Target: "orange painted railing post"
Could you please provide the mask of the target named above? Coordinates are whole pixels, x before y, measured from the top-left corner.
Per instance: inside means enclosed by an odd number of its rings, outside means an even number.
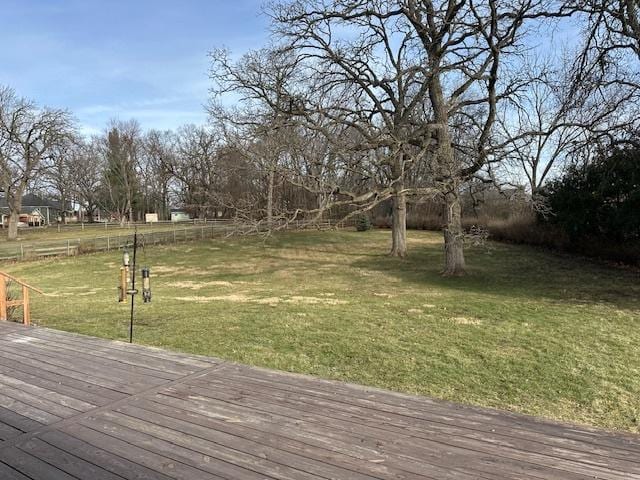
[[[23,296],[22,300],[23,304],[23,325],[30,325],[30,315],[29,292],[29,288],[23,284],[22,288],[22,292]]]
[[[7,310],[7,290],[6,279],[4,276],[0,276],[0,321],[5,321],[8,319]]]

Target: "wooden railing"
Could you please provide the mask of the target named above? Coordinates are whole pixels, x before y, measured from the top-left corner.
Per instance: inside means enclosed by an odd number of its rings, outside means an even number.
[[[26,283],[4,272],[0,272],[0,321],[8,321],[8,309],[11,307],[18,307],[22,306],[23,314],[23,324],[29,325],[31,321],[30,310],[30,291],[45,295],[41,290]],[[18,299],[8,299],[7,296],[9,282],[14,282],[21,286],[22,298]]]

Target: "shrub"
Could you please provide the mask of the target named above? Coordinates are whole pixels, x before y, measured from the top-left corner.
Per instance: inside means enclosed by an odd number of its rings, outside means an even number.
[[[561,178],[549,184],[543,193],[553,214],[544,218],[543,222],[558,225],[569,237],[572,242],[579,243],[600,239],[604,242],[622,243],[640,241],[640,160],[640,149],[614,150],[610,156],[598,159],[592,163],[582,166],[574,166]]]
[[[615,149],[607,156],[603,156],[588,164],[571,167],[563,177],[549,184],[543,192],[552,214],[540,218],[540,223],[544,226],[561,230],[567,238],[568,250],[629,264],[640,264],[640,182],[640,148]]]
[[[367,231],[371,229],[372,227],[370,218],[366,215],[362,215],[357,219],[356,226],[357,231]]]

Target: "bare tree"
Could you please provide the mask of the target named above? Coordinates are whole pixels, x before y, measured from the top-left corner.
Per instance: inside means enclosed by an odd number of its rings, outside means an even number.
[[[139,183],[139,163],[141,140],[141,133],[139,124],[134,119],[127,122],[112,121],[103,140],[104,153],[106,160],[106,166],[103,179],[107,196],[104,201],[113,215],[122,223],[134,221],[135,217],[134,213],[137,209],[140,198]]]
[[[51,153],[50,158],[42,172],[42,188],[52,196],[60,204],[60,214],[62,222],[67,223],[69,210],[73,195],[73,179],[74,175],[72,171],[73,166],[72,159],[74,150],[79,139],[74,138],[70,138],[68,142],[56,147]]]
[[[166,167],[177,181],[178,197],[185,206],[199,217],[212,216],[212,209],[216,208],[218,202],[217,195],[217,187],[219,183],[219,178],[222,173],[217,163],[218,159],[217,152],[221,145],[219,133],[205,126],[185,125],[177,130],[175,144],[175,154],[171,162],[165,162]]]
[[[142,143],[141,179],[145,212],[149,210],[158,213],[161,219],[168,220],[170,215],[169,209],[170,203],[170,191],[172,179],[171,165],[175,165],[176,147],[176,139],[173,131],[166,131],[150,130],[144,135]]]
[[[598,81],[587,81],[575,82],[575,67],[568,59],[565,63],[555,62],[544,65],[537,71],[530,72],[531,80],[527,86],[507,102],[497,117],[495,149],[500,151],[501,159],[507,157],[506,167],[515,167],[515,184],[525,175],[531,195],[534,199],[547,180],[555,174],[560,173],[571,159],[587,148],[612,142],[624,136],[625,132],[637,125],[638,117],[637,103],[639,99],[640,91],[632,73],[628,72],[624,75],[624,81],[616,81],[615,77],[621,78],[621,71],[618,67],[614,77],[602,69],[598,75]]]
[[[265,49],[247,54],[237,63],[230,62],[225,52],[214,52],[212,74],[218,95],[231,92],[241,95],[243,102],[257,106],[253,109],[264,112],[262,116],[252,115],[252,119],[262,118],[271,138],[276,137],[275,130],[319,131],[331,145],[331,159],[326,159],[335,166],[337,157],[342,160],[341,174],[330,176],[329,181],[317,175],[305,176],[293,171],[294,183],[326,200],[326,205],[318,206],[317,211],[351,203],[352,213],[365,211],[390,198],[394,202],[391,256],[406,256],[406,196],[416,192],[407,190],[404,183],[405,172],[423,158],[430,147],[427,124],[416,120],[424,116],[427,73],[421,58],[412,51],[412,26],[380,17],[361,18],[357,20],[328,15],[299,14],[297,4],[277,6],[274,13],[283,42],[278,48]],[[387,179],[386,185],[377,185],[371,192],[372,181],[367,185],[336,185],[336,180],[354,179],[354,175],[363,179]],[[352,28],[357,35],[338,38],[333,34],[332,23]],[[280,163],[289,164],[290,158]],[[341,192],[338,197],[331,192]]]
[[[576,12],[587,14],[587,21],[585,27],[585,51],[597,51],[598,56],[603,58],[611,55],[612,52],[622,50],[631,52],[640,60],[640,0],[574,0],[567,3],[567,8],[571,8]]]
[[[22,206],[22,199],[36,176],[41,173],[47,161],[51,159],[57,149],[70,140],[72,132],[72,119],[67,111],[38,107],[35,103],[17,96],[11,88],[3,87],[0,91],[0,184],[3,188],[9,209],[8,239],[13,240],[17,239],[19,214]]]
[[[97,211],[106,207],[103,201],[106,196],[104,189],[104,176],[106,165],[104,154],[104,143],[102,138],[94,137],[87,139],[77,140],[71,149],[67,160],[68,166],[70,190],[80,206],[80,212],[82,216],[86,213],[89,222],[93,222]]]
[[[492,159],[492,134],[499,102],[511,96],[520,87],[517,75],[506,75],[507,59],[515,55],[528,22],[564,14],[562,7],[554,8],[553,2],[520,0],[515,2],[448,0],[437,1],[337,0],[329,3],[321,1],[304,2],[298,1],[281,2],[272,9],[277,31],[289,50],[295,51],[298,57],[323,60],[317,74],[336,82],[330,75],[335,72],[348,83],[363,90],[362,98],[369,97],[375,109],[360,104],[354,113],[368,120],[368,126],[376,125],[376,115],[383,119],[388,115],[384,132],[376,137],[394,139],[387,146],[401,162],[395,164],[398,179],[404,177],[403,161],[407,158],[414,162],[425,160],[431,165],[430,175],[444,200],[445,275],[464,274],[464,234],[461,221],[460,192],[462,184],[471,178]],[[465,135],[466,144],[455,144],[455,130],[462,128],[475,135]],[[419,150],[418,156],[398,147],[398,141]],[[389,69],[372,68],[382,58],[382,65],[394,67]],[[415,85],[407,90],[399,88],[395,82]],[[346,39],[335,31],[354,31]],[[390,54],[398,44],[403,55]],[[418,111],[410,108],[414,101],[423,109]],[[397,118],[406,119],[405,123],[393,123]],[[364,138],[370,138],[369,132],[362,131]],[[386,96],[380,99],[380,90]]]

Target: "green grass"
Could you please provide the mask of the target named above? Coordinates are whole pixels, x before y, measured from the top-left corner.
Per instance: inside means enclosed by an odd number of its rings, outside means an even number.
[[[638,432],[640,421],[640,282],[636,274],[522,247],[497,244],[468,250],[469,276],[462,278],[441,278],[442,244],[438,233],[409,232],[410,257],[404,261],[386,257],[390,234],[384,231],[356,232],[295,233],[279,235],[266,241],[256,238],[232,239],[150,248],[140,253],[139,264],[152,267],[153,303],[137,305],[136,342],[275,368],[442,398],[608,428]],[[7,270],[56,296],[34,298],[33,316],[38,323],[54,328],[117,339],[126,339],[128,306],[115,302],[120,255],[115,253],[11,265]]]

